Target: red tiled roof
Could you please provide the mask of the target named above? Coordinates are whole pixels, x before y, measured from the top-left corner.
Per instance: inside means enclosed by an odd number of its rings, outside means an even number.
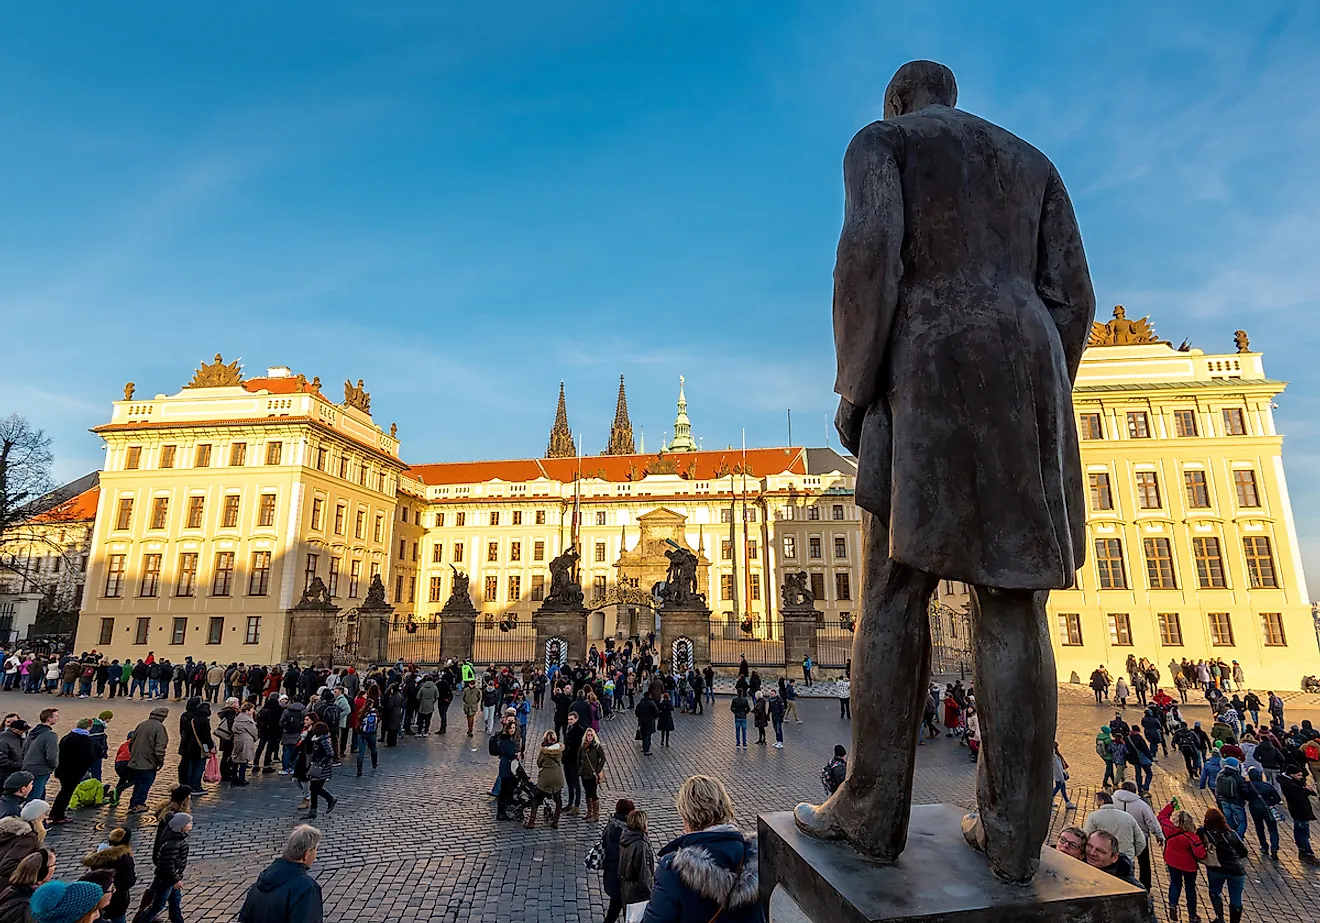
[[[428,486],[484,482],[498,479],[507,482],[527,482],[543,477],[566,483],[573,481],[579,469],[578,458],[541,458],[411,465],[410,474]],[[740,469],[745,454],[739,448],[726,450],[667,454],[664,462],[673,462],[676,472],[692,480],[716,479],[722,468],[725,475]],[[632,472],[639,479],[647,469],[656,465],[657,455],[585,456],[579,460],[582,478],[598,478],[613,482],[628,482]],[[746,450],[745,456],[749,474],[755,476],[786,473],[807,474],[802,448],[762,448]]]
[[[290,394],[302,392],[311,393],[321,393],[312,387],[311,382],[294,377],[263,377],[251,378],[243,381],[242,385],[247,391],[254,392],[264,390],[274,394]]]
[[[99,486],[84,491],[61,504],[34,517],[31,521],[35,523],[88,521],[96,519],[100,491]]]

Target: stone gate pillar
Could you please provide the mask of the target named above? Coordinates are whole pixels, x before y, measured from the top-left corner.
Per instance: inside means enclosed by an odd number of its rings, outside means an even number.
[[[395,607],[386,603],[384,586],[380,574],[375,574],[363,605],[358,608],[358,628],[356,658],[362,664],[383,664],[389,661],[388,641],[390,620]]]
[[[694,667],[700,672],[710,661],[710,610],[702,605],[674,606],[666,604],[658,612],[660,621],[659,642],[661,662],[673,665],[674,644],[682,638],[690,641]]]
[[[311,584],[298,603],[287,611],[284,650],[284,660],[329,669],[333,667],[335,642],[339,621],[340,608],[332,603],[327,589],[320,577],[315,577]]]
[[[536,646],[534,662],[539,663],[544,661],[546,644],[551,638],[560,637],[566,642],[568,664],[585,663],[588,650],[587,624],[588,610],[583,606],[559,608],[546,605],[536,610],[531,617],[536,633]]]

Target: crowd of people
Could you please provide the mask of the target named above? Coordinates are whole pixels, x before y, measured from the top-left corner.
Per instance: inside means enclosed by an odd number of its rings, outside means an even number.
[[[1271,690],[1262,697],[1246,687],[1241,665],[1222,661],[1170,664],[1180,699],[1175,700],[1160,686],[1159,670],[1144,659],[1129,658],[1126,675],[1111,683],[1103,668],[1093,673],[1090,685],[1101,703],[1112,693],[1116,714],[1095,736],[1095,750],[1105,766],[1096,808],[1081,825],[1063,829],[1056,848],[1151,891],[1151,853],[1159,846],[1169,875],[1167,903],[1170,919],[1177,921],[1184,902],[1189,923],[1197,920],[1197,873],[1203,868],[1216,921],[1223,921],[1226,896],[1230,923],[1241,920],[1247,876],[1249,827],[1254,827],[1262,861],[1279,861],[1280,823],[1289,818],[1298,859],[1306,865],[1319,866],[1309,829],[1316,816],[1313,800],[1320,785],[1320,734],[1309,720],[1287,725],[1283,699]],[[1175,797],[1157,814],[1150,804],[1153,765],[1172,752],[1183,760],[1189,786],[1209,792],[1215,803],[1198,819]],[[1181,711],[1189,689],[1199,689],[1213,715],[1208,733],[1200,720],[1187,724]],[[1131,725],[1123,716],[1132,695],[1141,715]]]

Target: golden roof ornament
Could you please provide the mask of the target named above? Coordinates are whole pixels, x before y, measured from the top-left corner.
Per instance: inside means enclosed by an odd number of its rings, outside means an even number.
[[[1121,304],[1113,308],[1113,318],[1107,323],[1093,322],[1092,329],[1088,342],[1088,347],[1143,345],[1153,344],[1170,345],[1168,341],[1163,341],[1156,338],[1155,329],[1148,316],[1135,321],[1126,318],[1125,309]]]
[[[344,404],[362,411],[366,413],[370,413],[370,394],[364,389],[364,381],[360,378],[355,386],[347,379],[344,384]]]
[[[124,387],[124,396],[125,400],[132,400],[135,392],[135,383],[129,380]]]
[[[1251,351],[1247,332],[1244,330],[1236,330],[1234,336],[1234,340],[1238,353],[1248,353]]]
[[[183,388],[206,388],[239,386],[242,382],[240,359],[225,365],[221,353],[217,353],[212,364],[202,362],[200,368],[196,370],[192,379]]]

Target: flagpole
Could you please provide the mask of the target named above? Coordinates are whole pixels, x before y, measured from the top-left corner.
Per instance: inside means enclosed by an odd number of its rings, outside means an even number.
[[[743,500],[742,519],[743,536],[742,551],[742,557],[744,580],[744,589],[745,611],[748,617],[752,617],[752,609],[751,604],[752,598],[751,587],[750,560],[748,554],[748,542],[749,538],[747,504],[747,473],[745,427],[742,431],[742,496]]]

